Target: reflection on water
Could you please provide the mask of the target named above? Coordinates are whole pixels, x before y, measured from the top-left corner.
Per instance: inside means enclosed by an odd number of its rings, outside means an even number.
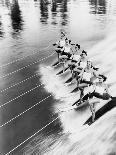
[[[40,0],[40,7],[41,15],[40,19],[41,23],[46,24],[48,24],[48,20],[50,17],[50,11],[52,16],[52,22],[50,22],[54,25],[59,24],[59,21],[61,25],[66,25],[68,21],[67,18],[68,18],[67,11],[68,13],[67,4],[67,0],[57,0],[51,1],[51,3],[49,3],[49,2],[44,0]]]
[[[90,3],[92,7],[92,9],[91,13],[96,14],[106,14],[106,0],[89,0]]]
[[[0,38],[2,38],[4,33],[3,32],[2,24],[1,20],[1,16],[0,18]]]
[[[41,15],[40,21],[44,24],[47,24],[48,16],[48,6],[49,5],[45,4],[44,0],[40,0],[40,10],[41,12],[40,11]]]
[[[58,13],[56,12],[57,10],[58,5],[56,1],[55,0],[52,4],[51,9],[53,15],[56,15]]]
[[[63,0],[62,3],[60,10],[61,12],[61,16],[62,22],[61,20],[61,25],[66,25],[67,23],[67,19],[68,17],[66,12],[68,11],[67,8],[67,0]]]
[[[5,2],[4,2],[8,9],[9,7],[10,9],[11,4],[9,0],[5,0]]]
[[[11,15],[12,27],[14,31],[13,34],[13,36],[16,36],[18,34],[19,36],[19,34],[22,29],[22,19],[21,12],[19,7],[18,0],[14,0],[11,7]]]

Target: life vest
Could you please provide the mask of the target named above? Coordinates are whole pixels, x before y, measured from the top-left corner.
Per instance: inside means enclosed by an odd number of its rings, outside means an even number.
[[[86,81],[90,81],[90,80],[92,76],[91,72],[84,72],[83,75],[82,79]]]

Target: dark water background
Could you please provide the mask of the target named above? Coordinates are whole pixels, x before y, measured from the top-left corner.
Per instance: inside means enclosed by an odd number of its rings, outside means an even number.
[[[40,74],[34,75],[38,72],[40,63],[50,65],[56,58],[56,54],[43,61],[38,61],[48,56],[54,52],[52,45],[59,38],[59,34],[62,29],[67,33],[68,37],[72,39],[74,43],[80,43],[81,47],[86,50],[90,50],[99,42],[106,38],[116,34],[116,4],[115,0],[54,0],[55,3],[45,4],[43,0],[0,0],[0,92],[0,105],[10,102],[4,106],[0,108],[0,126],[27,109],[43,99],[50,95],[45,89],[43,85],[37,88],[14,100],[11,100],[22,94],[41,84],[40,80],[41,76]],[[0,153],[3,154],[7,153],[19,144],[32,135],[52,120],[57,116],[54,112],[52,108],[56,102],[55,98],[51,96],[37,106],[16,119],[15,120],[0,128]],[[58,136],[59,131],[62,131],[62,127],[60,127],[60,123],[58,120],[52,124],[44,130],[38,134],[40,140],[45,139],[46,136],[52,135]],[[20,150],[24,147],[23,145],[15,150],[13,154],[21,154]],[[24,80],[32,76],[35,76],[13,87],[11,86]],[[105,45],[106,49],[110,47],[112,42]],[[103,47],[104,43],[103,42],[99,46]],[[33,51],[36,53],[32,55]],[[104,51],[104,48],[101,49]],[[5,89],[7,90],[1,91]],[[9,89],[6,88],[10,87]]]

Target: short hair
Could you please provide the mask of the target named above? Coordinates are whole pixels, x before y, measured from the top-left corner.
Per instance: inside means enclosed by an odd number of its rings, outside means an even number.
[[[105,82],[107,79],[107,77],[101,74],[99,74],[99,77],[103,78],[103,82]]]
[[[92,65],[92,61],[88,60],[87,61],[87,65],[89,61],[91,65],[91,69],[93,66]]]
[[[80,50],[80,45],[78,44],[76,44],[76,48],[77,46]]]
[[[86,54],[87,57],[87,52],[83,50],[82,53],[83,55],[83,53]]]
[[[67,37],[65,40],[68,41],[69,45],[71,43],[71,39],[70,41]]]
[[[89,62],[92,64],[92,61],[88,60],[86,61]]]
[[[59,32],[61,33],[61,35],[65,36],[66,35],[64,31]]]
[[[68,40],[67,36],[65,39],[66,40]]]

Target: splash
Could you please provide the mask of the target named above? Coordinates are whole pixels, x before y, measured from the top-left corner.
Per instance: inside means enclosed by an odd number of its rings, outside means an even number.
[[[105,115],[105,116],[101,118],[92,126],[84,129],[79,132],[63,136],[58,140],[57,144],[56,142],[54,147],[54,144],[49,151],[45,151],[47,152],[43,154],[46,155],[78,155],[93,155],[91,154],[97,155],[101,155],[116,154],[116,148],[115,150],[116,140],[116,118],[115,120],[116,114],[116,108],[109,112]]]
[[[70,89],[63,84],[63,79],[57,76],[56,73],[52,67],[43,65],[40,65],[40,68],[39,68],[41,76],[42,76],[41,79],[41,81],[44,85],[44,87],[46,90],[54,95],[56,99],[64,100],[65,96],[66,98],[67,96],[70,92]]]
[[[116,125],[115,127],[116,121],[116,108],[114,108],[108,112],[91,126],[90,127],[86,126],[83,127],[82,125],[87,118],[91,115],[89,108],[86,108],[86,109],[75,111],[74,110],[64,113],[60,116],[60,121],[61,119],[63,129],[65,134],[52,145],[49,150],[48,152],[48,150],[43,154],[48,155],[82,155],[88,155],[92,154],[97,155],[104,155],[112,153],[116,154],[116,148],[115,150],[116,141],[115,137],[116,131]],[[115,52],[116,48],[115,41],[116,38],[113,36],[106,38],[90,49],[89,53],[89,57],[94,63],[100,67],[100,68],[99,72],[103,74],[103,73],[108,77],[107,82],[107,84],[111,84],[110,87],[110,92],[114,97],[116,94],[116,65],[115,60],[116,62]],[[62,77],[57,77],[55,71],[51,68],[46,68],[45,66],[41,66],[40,68],[40,72],[42,76],[41,80],[44,84],[46,90],[54,95],[55,99],[59,100],[57,104],[53,107],[61,109],[65,107],[66,106],[68,107],[72,103],[78,99],[78,94],[73,93],[75,94],[72,95],[70,94],[71,90],[70,88],[64,85],[64,81]],[[101,106],[106,103],[101,102]]]
[[[71,91],[72,89],[68,86],[64,84],[64,78],[57,76],[56,73],[52,67],[48,67],[44,65],[41,65],[39,70],[41,75],[41,81],[44,85],[44,87],[48,92],[52,93],[52,94],[57,101],[58,102],[54,104],[54,109],[59,115],[59,117],[62,123],[62,127],[63,127],[65,133],[70,132],[72,133],[73,132],[77,131],[82,125],[88,117],[89,116],[91,115],[89,108],[85,108],[87,109],[82,111],[82,110],[77,112],[73,109],[72,104],[79,99],[79,94],[78,92],[74,93],[71,93]]]

